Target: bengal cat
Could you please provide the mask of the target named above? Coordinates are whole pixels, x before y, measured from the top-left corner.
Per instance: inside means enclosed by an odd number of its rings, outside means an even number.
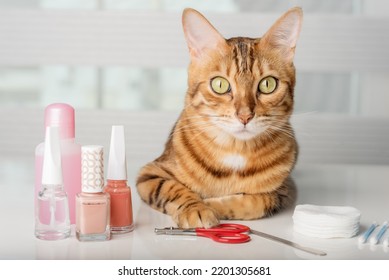
[[[152,207],[164,213],[171,215],[178,226],[185,228],[200,227],[210,227],[218,224],[220,219],[256,219],[270,215],[290,204],[294,198],[293,183],[289,176],[297,157],[297,146],[290,120],[292,112],[295,81],[294,53],[302,22],[302,9],[293,7],[277,20],[262,38],[252,38],[240,37],[224,39],[205,17],[193,9],[185,9],[182,16],[184,33],[189,49],[191,61],[188,71],[188,87],[184,108],[169,137],[162,155],[142,168],[137,179],[137,188],[141,199]]]

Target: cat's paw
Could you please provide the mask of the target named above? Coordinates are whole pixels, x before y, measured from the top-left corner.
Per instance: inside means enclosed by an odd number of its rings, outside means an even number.
[[[234,219],[234,213],[233,209],[229,208],[225,201],[231,199],[231,195],[226,197],[220,197],[210,198],[204,199],[204,202],[207,206],[212,208],[217,214],[219,218],[224,220],[227,219]]]
[[[190,228],[203,227],[208,228],[219,224],[219,220],[216,213],[212,208],[207,206],[203,204],[197,204],[191,207],[190,207],[184,211],[179,212],[172,217],[180,228]]]

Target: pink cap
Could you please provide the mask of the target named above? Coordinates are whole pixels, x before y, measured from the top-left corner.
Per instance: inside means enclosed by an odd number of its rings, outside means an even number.
[[[49,126],[58,126],[59,128],[60,139],[64,139],[75,138],[75,120],[74,115],[75,117],[74,108],[68,104],[60,103],[55,103],[47,106],[45,110],[45,115],[44,119],[45,124],[45,128]]]

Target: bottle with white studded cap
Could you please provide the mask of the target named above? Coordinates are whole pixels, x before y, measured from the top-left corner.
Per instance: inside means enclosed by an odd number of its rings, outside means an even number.
[[[104,241],[110,239],[110,199],[109,194],[103,192],[104,180],[104,171],[103,146],[92,145],[88,146],[83,146],[81,154],[82,178],[82,192],[76,195],[76,236],[79,241]]]

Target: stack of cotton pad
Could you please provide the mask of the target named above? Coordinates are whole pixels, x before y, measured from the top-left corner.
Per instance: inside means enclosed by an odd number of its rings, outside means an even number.
[[[294,228],[295,231],[302,234],[313,237],[326,238],[349,238],[354,236],[359,232],[360,211],[352,207],[342,206],[318,206],[305,204],[307,205],[297,205],[293,214]]]

